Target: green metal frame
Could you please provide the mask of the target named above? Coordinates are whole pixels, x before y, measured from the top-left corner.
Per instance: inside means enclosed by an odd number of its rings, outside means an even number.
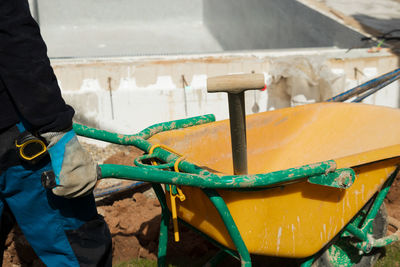
[[[368,213],[364,217],[362,213],[358,215],[362,217],[363,221],[360,228],[356,225],[358,220],[355,219],[347,225],[344,235],[345,237],[349,233],[362,241],[354,244],[357,248],[361,250],[365,253],[369,253],[374,247],[383,247],[392,243],[399,240],[399,236],[395,235],[391,235],[378,239],[374,239],[371,234],[372,232],[373,221],[376,216],[388,193],[390,188],[394,181],[399,171],[398,167],[388,178],[377,195]]]
[[[145,155],[135,159],[136,167],[108,164],[100,165],[103,178],[117,178],[150,182],[156,194],[162,209],[158,254],[158,266],[165,266],[168,237],[168,228],[171,218],[171,213],[168,208],[162,184],[193,186],[201,188],[217,210],[236,248],[238,253],[219,244],[214,240],[207,238],[220,247],[221,251],[211,262],[215,264],[224,253],[240,259],[242,266],[251,266],[251,258],[246,246],[223,198],[214,189],[258,190],[285,183],[307,179],[310,183],[339,188],[349,188],[355,180],[355,172],[350,168],[336,169],[336,163],[332,160],[274,172],[251,175],[231,175],[219,176],[208,171],[185,160],[180,161],[178,166],[180,173],[169,170],[180,156],[173,153],[161,147],[156,147],[151,155]],[[160,132],[179,129],[216,121],[214,115],[210,114],[191,118],[156,124],[145,129],[137,134],[129,135],[123,135],[100,130],[77,124],[72,125],[78,135],[117,144],[134,146],[148,153],[153,146],[147,139]],[[358,246],[365,252],[369,241],[367,233],[371,229],[373,221],[394,179],[392,175],[379,193],[361,228],[357,227],[351,223],[346,227],[345,233],[358,237],[361,241]],[[141,161],[152,158],[164,163],[157,166],[148,165]],[[393,238],[375,241],[374,246],[391,243]],[[303,262],[302,266],[310,266],[315,259],[311,257]],[[179,220],[187,225],[185,221]]]
[[[182,172],[178,173],[171,171],[159,170],[150,165],[148,168],[142,167],[125,166],[110,164],[104,164],[100,165],[102,176],[151,182],[155,182],[167,184],[191,186],[203,188],[226,189],[241,189],[246,188],[269,187],[281,183],[285,183],[307,178],[311,177],[316,178],[323,176],[328,178],[332,175],[325,175],[326,170],[331,169],[333,161],[320,162],[312,165],[307,165],[297,168],[292,168],[284,170],[262,174],[248,175],[231,175],[221,176],[213,174],[194,165],[190,166],[191,164],[186,161],[179,162],[179,170],[184,171],[186,169],[180,166],[184,164],[188,165],[193,170],[195,170],[199,173],[188,173]],[[339,169],[335,171],[336,174],[331,177],[338,177],[343,172],[350,174],[353,180],[355,176],[354,172],[347,169]],[[173,166],[173,164],[166,164],[163,166]]]
[[[373,222],[391,187],[394,181],[400,170],[399,166],[388,178],[384,184],[381,189],[376,195],[374,199],[368,212],[360,211],[348,225],[344,229],[339,237],[339,240],[342,240],[358,249],[361,253],[368,254],[374,248],[383,247],[399,240],[399,235],[394,234],[377,239],[374,239],[372,235],[372,230]],[[303,267],[310,266],[316,259],[315,255],[305,261],[301,266]],[[346,241],[348,237],[355,237],[361,241],[359,242],[350,242]]]

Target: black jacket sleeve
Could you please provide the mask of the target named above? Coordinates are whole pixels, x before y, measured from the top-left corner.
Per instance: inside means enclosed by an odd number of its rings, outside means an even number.
[[[59,131],[71,126],[74,113],[73,108],[65,104],[63,99],[54,73],[47,55],[47,49],[40,33],[39,27],[30,14],[29,6],[27,0],[0,0],[0,79],[8,95],[20,118],[25,121],[36,131],[40,133],[51,131]]]

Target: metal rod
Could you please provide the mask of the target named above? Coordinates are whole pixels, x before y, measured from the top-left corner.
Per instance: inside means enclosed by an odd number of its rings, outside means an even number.
[[[356,226],[350,223],[346,226],[346,230],[356,237],[363,241],[368,241],[368,233],[360,229]]]
[[[345,92],[326,100],[326,102],[342,102],[349,99],[354,96],[363,93],[380,85],[380,84],[397,76],[400,77],[400,68],[398,68],[398,69],[380,76],[374,79],[368,81]]]
[[[378,194],[372,205],[372,206],[365,219],[363,223],[361,229],[351,223],[347,225],[345,229],[353,235],[363,241],[362,242],[350,243],[357,248],[365,252],[365,253],[369,253],[373,247],[381,247],[389,244],[393,242],[398,241],[399,237],[395,235],[388,236],[380,239],[373,239],[368,236],[373,225],[373,222],[391,186],[399,171],[398,167],[389,177]]]
[[[383,186],[382,187],[382,188],[378,194],[368,214],[367,215],[365,220],[361,228],[364,232],[368,233],[373,224],[373,221],[377,214],[388,193],[390,188],[394,181],[399,171],[399,166],[390,176]]]
[[[168,227],[170,220],[170,215],[167,204],[165,198],[164,192],[160,184],[155,183],[151,183],[154,191],[155,192],[161,206],[162,210],[161,220],[160,225],[160,231],[159,238],[158,253],[157,258],[158,256],[158,266],[160,267],[164,267],[166,264],[166,258],[168,239]]]
[[[392,243],[399,241],[399,239],[400,239],[398,235],[393,234],[379,239],[373,240],[372,245],[374,247],[384,247]]]
[[[119,184],[102,189],[96,188],[93,193],[94,193],[94,197],[97,198],[109,195],[116,193],[125,191],[130,189],[137,188],[138,188],[146,183],[144,182],[133,182],[132,184],[128,185],[121,185]]]
[[[380,90],[388,85],[393,82],[399,79],[400,77],[400,75],[396,76],[394,76],[394,77],[386,81],[374,88],[372,88],[363,94],[359,96],[358,96],[355,100],[351,101],[357,103],[360,102],[369,96]]]
[[[247,150],[246,129],[245,106],[244,96],[244,92],[236,93],[228,93],[229,111],[230,120],[231,142],[233,162],[233,166],[234,174],[237,175],[248,174],[247,163]]]
[[[184,128],[216,121],[215,120],[215,116],[212,114],[208,114],[206,115],[193,117],[185,119],[175,120],[167,122],[155,124],[143,130],[136,134],[128,135],[123,135],[93,128],[83,125],[75,123],[73,124],[73,128],[75,132],[79,135],[108,142],[117,144],[126,145],[133,145],[147,152],[147,150],[142,148],[142,146],[137,144],[139,139],[145,140],[156,134],[160,132]]]
[[[248,188],[263,187],[279,183],[289,182],[317,175],[321,175],[332,169],[336,165],[334,161],[321,162],[294,168],[262,174],[246,175],[236,175],[220,176],[204,171],[195,165],[191,168],[191,163],[183,161],[179,164],[187,163],[187,170],[183,164],[182,171],[193,172],[191,173],[165,171],[140,167],[136,167],[123,165],[105,164],[100,165],[102,177],[106,178],[110,177],[151,182],[199,187],[204,188],[226,189],[231,188]],[[198,174],[195,174],[197,168]]]
[[[113,98],[112,92],[111,81],[111,77],[108,77],[108,87],[110,99],[111,113],[111,117],[113,121],[114,119],[114,113]]]
[[[181,75],[182,79],[183,90],[184,96],[184,102],[185,114],[186,118],[188,115],[188,111],[187,98],[186,89],[188,85],[187,81],[186,80],[184,75]]]

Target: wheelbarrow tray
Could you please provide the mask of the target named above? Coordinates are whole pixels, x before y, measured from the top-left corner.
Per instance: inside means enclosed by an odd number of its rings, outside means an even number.
[[[318,103],[266,112],[247,116],[247,138],[249,174],[265,173],[334,159],[338,168],[352,167],[356,173],[356,179],[353,185],[346,190],[311,184],[304,180],[271,188],[253,191],[217,190],[225,202],[250,253],[283,257],[292,257],[301,258],[310,256],[318,252],[338,234],[365,205],[380,188],[400,162],[400,111],[396,109],[362,104],[336,103]],[[233,174],[229,129],[229,121],[219,121],[194,127],[159,133],[149,139],[150,143],[167,145],[185,156],[187,160],[217,174]],[[177,201],[178,217],[225,246],[236,249],[217,211],[201,189],[192,187],[181,187],[187,199],[182,202]]]

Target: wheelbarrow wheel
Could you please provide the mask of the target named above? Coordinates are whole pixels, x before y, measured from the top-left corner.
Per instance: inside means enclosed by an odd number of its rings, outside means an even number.
[[[382,253],[382,248],[375,248],[369,253],[360,255],[359,250],[352,246],[346,241],[341,239],[339,239],[334,243],[327,249],[323,253],[312,265],[314,267],[328,267],[345,266],[364,267],[373,266],[379,258]],[[387,219],[387,211],[385,205],[386,204],[382,204],[378,213],[373,222],[373,237],[377,239],[385,236],[387,231],[388,224]]]

